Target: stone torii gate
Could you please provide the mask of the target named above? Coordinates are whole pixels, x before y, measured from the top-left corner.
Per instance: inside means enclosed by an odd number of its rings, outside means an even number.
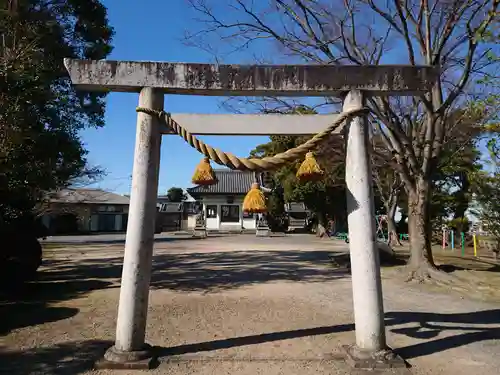
[[[419,95],[429,91],[435,83],[439,73],[437,68],[426,66],[341,66],[291,65],[253,66],[155,62],[99,61],[65,59],[64,63],[76,89],[99,92],[139,92],[139,106],[160,111],[164,109],[164,94],[206,95],[211,96],[344,96],[343,112],[363,108],[367,95]],[[99,367],[116,368],[150,368],[153,353],[150,346],[145,343],[145,335],[154,238],[154,226],[158,184],[161,136],[173,133],[158,117],[138,112],[130,205],[122,274],[115,345],[108,350]],[[349,117],[346,130],[346,181],[348,192],[347,202],[356,342],[345,351],[349,360],[357,367],[387,366],[398,362],[386,344],[381,279],[375,227],[372,179],[368,140],[367,115]],[[228,135],[302,135],[318,133],[337,119],[339,115],[229,115],[171,114],[172,118],[193,134]]]

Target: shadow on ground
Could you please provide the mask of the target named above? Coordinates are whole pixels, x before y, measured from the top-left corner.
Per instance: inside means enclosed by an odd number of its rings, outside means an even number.
[[[163,254],[154,256],[151,287],[155,289],[168,289],[180,291],[191,291],[214,292],[260,283],[276,281],[317,282],[339,279],[346,276],[345,270],[333,270],[329,265],[328,251],[304,252],[298,251],[244,251],[213,253]],[[96,290],[118,287],[122,269],[122,258],[111,258],[99,260],[93,259],[66,260],[50,259],[39,273],[37,282],[27,284],[21,289],[0,296],[0,335],[4,335],[14,329],[62,320],[78,314],[78,308],[50,307],[51,303],[73,299]]]
[[[451,314],[441,314],[422,312],[387,312],[386,317],[386,326],[391,327],[404,325],[404,327],[390,329],[393,333],[405,335],[421,340],[421,342],[405,347],[395,349],[406,360],[438,353],[451,349],[477,342],[488,340],[498,340],[500,336],[500,328],[478,327],[477,324],[500,324],[500,309],[490,310]],[[104,352],[113,343],[106,341],[86,341],[65,343],[49,347],[44,347],[21,351],[8,351],[0,349],[0,373],[7,373],[13,375],[35,373],[57,375],[79,374],[90,369],[94,361],[102,356]],[[172,347],[154,347],[155,353],[161,360],[175,355],[190,354],[240,347],[284,340],[354,331],[354,324],[343,324],[328,326],[307,328],[295,330],[265,333],[248,336],[233,337],[205,342],[193,343]],[[432,340],[440,334],[448,330],[461,331],[457,334]],[[322,348],[326,353],[336,348]],[[453,327],[443,325],[453,323]]]
[[[474,343],[489,340],[500,340],[500,309],[495,309],[460,313],[453,313],[447,314],[424,312],[386,312],[386,326],[408,325],[400,328],[392,328],[391,332],[422,340],[424,341],[412,345],[397,349],[397,351],[403,358],[408,359],[425,356]],[[442,332],[454,332],[459,331],[459,333],[445,337],[437,338]],[[498,325],[491,327],[487,325]]]
[[[151,287],[157,289],[168,289],[182,291],[191,291],[214,292],[260,283],[276,281],[317,282],[339,279],[346,276],[346,272],[342,270],[336,270],[331,267],[327,251],[259,251],[258,250],[208,253],[160,254],[154,256]],[[117,280],[121,277],[122,263],[122,258],[111,258],[104,261],[92,259],[75,262],[70,260],[52,261],[50,269],[40,275],[43,281],[80,280],[98,279],[103,280]]]
[[[107,281],[87,279],[81,280],[62,279],[48,282],[41,280],[38,282],[29,283],[20,288],[6,292],[0,293],[0,336],[8,334],[12,330],[61,320],[69,318],[77,314],[79,310],[75,308],[61,307],[50,306],[53,303],[73,299],[86,294],[94,290],[103,289],[113,286],[111,282]],[[43,278],[43,271],[40,276]]]
[[[121,238],[103,238],[96,234],[94,239],[92,235],[85,235],[83,240],[68,240],[63,237],[58,238],[56,235],[51,239],[46,241],[42,241],[42,245],[48,248],[53,247],[71,246],[80,245],[84,246],[95,245],[110,245],[125,244],[125,237]],[[156,237],[154,240],[155,243],[175,242],[181,241],[200,240],[199,236],[186,235],[177,235],[173,234],[169,237]],[[235,236],[239,234],[231,234],[209,233],[207,238],[215,238]]]
[[[438,353],[477,342],[500,339],[500,327],[489,327],[485,325],[500,324],[500,309],[450,314],[442,314],[423,312],[387,312],[385,320],[386,326],[390,328],[401,325],[405,325],[405,327],[390,329],[394,333],[404,335],[421,340],[419,343],[395,349],[406,360]],[[289,331],[285,331],[238,337],[195,343],[172,347],[155,347],[156,354],[160,357],[197,353],[239,347],[283,340],[353,331],[354,323],[310,328]],[[454,335],[431,340],[446,331],[460,331]],[[335,349],[325,347],[325,351]],[[484,324],[484,327],[478,327],[477,324]],[[450,323],[454,326],[444,326]]]
[[[154,268],[151,287],[183,291],[217,292],[254,284],[277,281],[312,282],[332,281],[345,277],[346,273],[333,270],[330,266],[329,252],[325,251],[244,251],[213,253],[159,254],[154,257]],[[13,329],[66,319],[78,313],[77,309],[50,306],[52,302],[58,302],[78,297],[95,290],[116,287],[121,275],[121,258],[108,259],[52,260],[49,266],[40,273],[38,282],[28,285],[25,290],[0,300],[0,334],[5,335]],[[451,314],[441,314],[426,312],[393,311],[386,314],[386,323],[392,333],[418,339],[417,343],[396,350],[405,360],[425,356],[481,341],[500,339],[500,328],[486,326],[495,324],[500,326],[500,309]],[[89,369],[94,360],[100,357],[111,343],[102,341],[87,341],[60,344],[50,347],[35,348],[23,351],[10,351],[0,348],[0,373],[21,374],[35,373],[63,375],[81,373]],[[297,330],[228,338],[206,342],[193,343],[167,348],[155,348],[160,357],[239,347],[296,338],[352,331],[355,327],[351,324],[318,327],[307,327]],[[449,337],[438,337],[445,331]]]
[[[473,270],[478,270],[482,272],[493,272],[497,273],[500,272],[500,265],[496,263],[489,261],[475,258],[453,257],[449,256],[445,261],[451,262],[455,262],[458,264],[441,264],[437,267],[446,273],[452,273],[456,271]],[[465,264],[469,262],[471,264]]]
[[[8,351],[0,349],[0,374],[19,375],[31,374],[62,375],[74,375],[83,373],[91,369],[96,359],[102,357],[107,349],[113,344],[107,341],[90,340],[92,341],[73,342],[63,343],[50,347],[44,347],[21,351]]]
[[[197,353],[216,350],[253,345],[284,340],[321,335],[345,332],[354,330],[354,324],[343,324],[341,325],[327,326],[285,331],[266,333],[255,335],[237,337],[190,344],[171,347],[155,347],[155,354],[160,357],[164,357],[177,355]]]

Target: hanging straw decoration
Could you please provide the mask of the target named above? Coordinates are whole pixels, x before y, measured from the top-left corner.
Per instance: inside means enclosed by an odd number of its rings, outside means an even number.
[[[252,184],[251,188],[245,197],[243,203],[243,211],[247,213],[267,213],[266,200],[264,194],[260,188],[260,184],[256,182]]]
[[[215,184],[217,183],[217,179],[215,175],[214,171],[211,166],[209,158],[205,157],[197,166],[195,171],[192,177],[192,183],[198,185],[206,186]]]
[[[323,178],[324,172],[319,165],[316,160],[314,156],[313,152],[308,152],[305,157],[305,159],[300,166],[295,176],[301,181],[315,181],[319,180]]]

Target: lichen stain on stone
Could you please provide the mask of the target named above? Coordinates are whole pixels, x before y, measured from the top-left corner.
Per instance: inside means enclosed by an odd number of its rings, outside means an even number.
[[[307,81],[308,77],[307,66],[295,66],[291,65],[293,66],[274,67],[274,71],[272,74],[272,88],[280,90],[284,90],[288,89],[299,90],[307,89],[308,85]]]
[[[139,133],[138,137],[139,145],[139,150],[141,150],[137,153],[137,157],[143,159],[146,155],[145,151],[149,145],[150,132],[148,128],[150,119],[144,118],[143,118],[139,127]]]
[[[325,90],[330,89],[337,86],[343,82],[343,77],[333,70],[331,66],[305,66],[301,68],[305,77],[305,85],[304,89],[320,90],[325,89]]]
[[[254,66],[240,66],[237,70],[236,68],[233,77],[233,87],[239,90],[250,90],[255,88],[255,75],[256,77],[258,67]]]
[[[220,88],[227,90],[233,89],[242,90],[251,90],[255,88],[256,80],[256,76],[258,67],[254,66],[225,65],[224,65],[218,66],[218,84]]]
[[[415,69],[409,70],[404,67],[399,67],[392,70],[392,78],[388,87],[396,91],[401,90],[407,88],[411,81],[412,83],[415,79],[416,74]]]
[[[187,88],[204,88],[206,89],[213,88],[216,83],[216,76],[215,76],[211,65],[201,64],[187,64],[185,70],[183,79]]]
[[[164,82],[169,85],[172,85],[176,83],[177,76],[175,70],[177,64],[169,63],[156,63],[154,68],[151,68],[152,71],[147,73],[154,77],[156,82]]]
[[[381,82],[381,86],[385,88],[389,88],[389,87],[393,88],[398,89],[398,82],[402,81],[399,73],[392,69],[387,69],[384,71],[383,78],[383,82]]]
[[[272,71],[270,67],[261,67],[255,70],[254,82],[254,86],[256,89],[259,88],[266,88],[271,87],[272,77],[271,78],[271,73]]]
[[[284,75],[281,69],[273,69],[269,74],[271,78],[272,86],[272,88],[278,90],[282,89],[283,85]]]
[[[110,75],[112,76],[110,77],[116,77],[117,69],[118,66],[118,62],[116,61],[108,61],[107,63]]]
[[[217,77],[220,88],[227,90],[232,89],[232,83],[234,79],[235,72],[234,71],[234,67],[233,67],[229,65],[222,65],[218,67]]]
[[[93,65],[91,61],[87,61],[83,60],[76,65],[72,62],[70,66],[70,75],[73,82],[73,77],[74,71],[76,74],[76,80],[79,81],[91,80],[92,78]]]
[[[175,82],[176,78],[177,78],[175,70],[175,64],[166,64],[165,69],[164,76],[167,81],[167,82],[171,83]]]

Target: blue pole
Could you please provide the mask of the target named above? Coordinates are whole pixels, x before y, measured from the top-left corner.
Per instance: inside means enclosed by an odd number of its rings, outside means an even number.
[[[454,250],[454,231],[453,229],[450,233],[451,237],[451,249]]]

